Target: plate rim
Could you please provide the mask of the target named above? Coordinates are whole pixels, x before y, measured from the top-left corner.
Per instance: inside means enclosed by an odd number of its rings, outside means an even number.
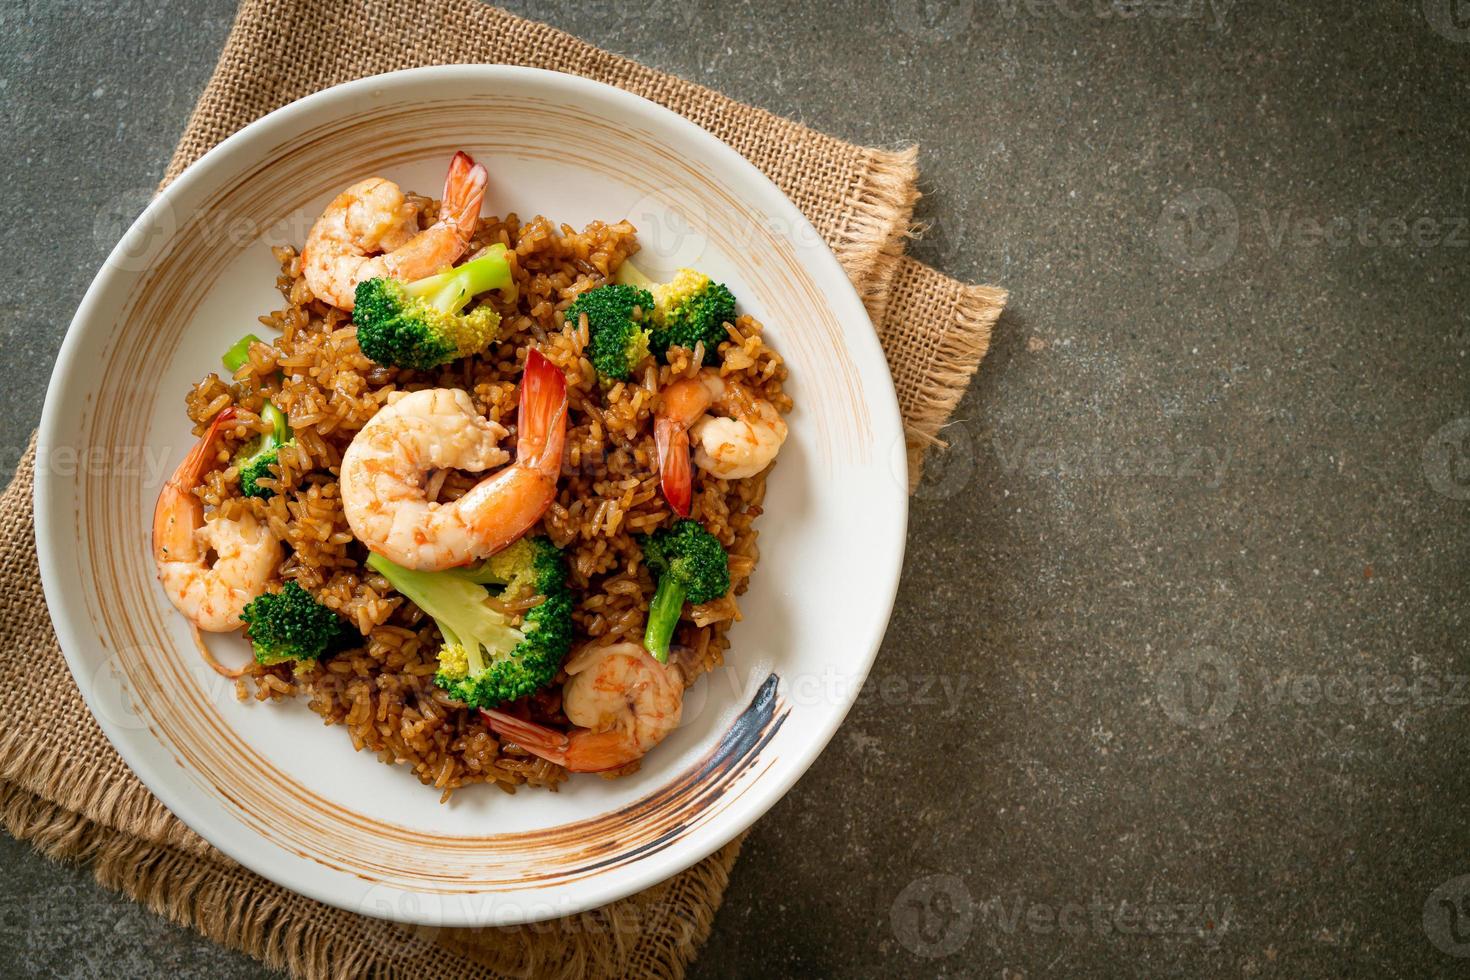
[[[572,103],[585,103],[587,96],[612,99],[639,115],[650,115],[671,127],[677,139],[701,144],[737,176],[752,182],[779,207],[781,218],[790,222],[785,237],[803,241],[798,260],[803,267],[826,266],[824,278],[840,283],[869,330],[853,332],[884,369],[868,407],[900,436],[898,447],[874,446],[878,461],[887,451],[901,506],[889,524],[893,541],[882,569],[883,593],[870,595],[883,613],[852,684],[826,730],[800,747],[793,765],[754,781],[728,832],[712,821],[690,838],[692,846],[685,855],[665,850],[630,863],[620,874],[583,881],[571,905],[492,924],[512,925],[572,914],[613,902],[684,872],[751,827],[803,777],[843,724],[866,683],[891,620],[906,551],[909,510],[907,460],[902,448],[903,423],[892,378],[875,329],[859,294],[829,246],[795,204],[766,174],[725,142],[676,111],[623,89],[577,75],[516,65],[451,64],[410,68],[361,78],[326,88],[272,110],[223,139],[161,189],[115,244],[89,284],[68,326],[49,379],[38,430],[37,450],[56,445],[62,418],[63,383],[84,351],[80,340],[88,322],[96,319],[101,298],[127,270],[117,261],[134,235],[187,190],[204,181],[241,146],[301,112],[375,93],[373,89],[421,81],[450,81],[473,74],[479,80],[509,77],[528,78],[556,88]],[[255,838],[206,832],[199,825],[214,823],[213,816],[199,812],[187,782],[171,778],[165,767],[148,762],[106,710],[99,710],[80,650],[86,645],[72,621],[92,622],[83,600],[64,589],[56,556],[66,544],[50,499],[57,476],[45,467],[36,467],[33,494],[38,565],[47,608],[62,654],[92,717],[129,769],[180,821],[241,865],[291,892],[357,913],[395,921],[447,927],[487,925],[489,904],[455,915],[466,903],[424,903],[441,906],[433,916],[413,903],[382,912],[351,905],[331,888],[336,871],[319,886],[262,850],[250,848]],[[432,900],[441,896],[391,884],[392,893]]]

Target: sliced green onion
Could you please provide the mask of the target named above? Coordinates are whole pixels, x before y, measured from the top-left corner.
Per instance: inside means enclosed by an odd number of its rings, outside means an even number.
[[[228,350],[222,357],[222,363],[232,377],[249,359],[249,350],[252,344],[262,342],[260,338],[252,333],[247,333]]]

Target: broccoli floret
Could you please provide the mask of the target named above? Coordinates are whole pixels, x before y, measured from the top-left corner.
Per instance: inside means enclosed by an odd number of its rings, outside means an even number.
[[[268,665],[289,661],[304,662],[317,660],[326,654],[343,648],[350,636],[343,619],[318,601],[295,580],[287,582],[282,591],[262,594],[250,601],[241,612],[241,618],[247,625],[246,635],[251,641],[256,661]]]
[[[564,312],[566,323],[575,325],[583,313],[587,316],[590,336],[589,357],[600,376],[613,380],[627,380],[637,366],[649,354],[650,334],[644,322],[652,317],[654,302],[648,290],[627,284],[611,283],[594,288],[580,295]]]
[[[295,441],[286,416],[270,402],[266,400],[261,413],[262,419],[272,424],[272,430],[254,439],[244,447],[236,459],[238,468],[241,491],[244,496],[267,499],[274,495],[274,490],[260,485],[260,480],[273,478],[278,474],[271,469],[278,465],[280,448]]]
[[[708,276],[693,269],[681,268],[670,282],[661,284],[653,283],[629,262],[624,262],[617,272],[618,282],[647,288],[654,300],[653,323],[650,338],[651,349],[666,361],[669,347],[680,347],[692,350],[701,340],[704,345],[704,365],[718,364],[718,345],[728,337],[723,324],[736,320],[735,297],[725,285],[713,282]]]
[[[387,278],[367,279],[356,287],[353,319],[357,325],[359,346],[365,355],[379,364],[418,369],[428,369],[480,352],[498,336],[500,317],[490,306],[482,305],[466,315],[461,312],[474,296],[494,289],[513,296],[513,280],[504,245],[495,245],[484,255],[456,268],[406,284]]]
[[[685,601],[696,604],[712,601],[725,595],[730,589],[728,556],[720,542],[696,521],[685,519],[645,537],[642,544],[645,562],[658,577],[658,584],[649,609],[644,645],[657,660],[666,663],[671,639]]]
[[[523,539],[477,566],[433,572],[408,570],[374,553],[367,564],[388,579],[392,586],[435,620],[443,639],[435,682],[453,697],[472,707],[491,708],[534,692],[552,681],[570,646],[572,635],[572,597],[566,585],[566,566],[560,550],[545,538]],[[500,601],[515,601],[539,594],[544,599],[525,613],[521,626],[511,626],[511,618],[490,604],[486,586],[497,588]]]

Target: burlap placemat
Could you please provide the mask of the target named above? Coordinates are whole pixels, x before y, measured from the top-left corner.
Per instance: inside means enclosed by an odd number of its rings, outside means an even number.
[[[218,941],[303,977],[682,976],[708,932],[739,849],[738,840],[675,878],[599,910],[535,926],[485,930],[411,929],[341,911],[290,893],[228,860],[172,816],[131,773],[100,732],[72,683],[50,627],[39,583],[33,533],[33,447],[0,500],[0,705],[10,723],[0,735],[0,817],[11,832],[51,856],[87,861],[99,881]],[[214,75],[193,114],[164,179],[169,180],[219,140],[269,110],[332,84],[394,69],[435,63],[515,63],[575,72],[633,91],[680,112],[732,145],[775,180],[821,231],[864,298],[888,356],[907,430],[912,478],[983,356],[1006,295],[999,289],[959,284],[902,254],[916,192],[914,154],[856,147],[600,50],[566,35],[469,0],[397,0],[369,5],[341,0],[250,0],[242,7]]]

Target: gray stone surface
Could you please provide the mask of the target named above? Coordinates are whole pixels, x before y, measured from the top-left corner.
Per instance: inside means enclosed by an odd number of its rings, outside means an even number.
[[[635,12],[558,1],[510,6],[650,63],[857,142],[920,142],[929,235],[914,250],[948,273],[1007,285],[1014,296],[989,360],[948,430],[956,450],[933,466],[913,505],[905,581],[874,675],[848,722],[805,780],[754,829],[696,975],[1256,976],[1463,976],[1470,937],[1465,558],[1470,539],[1470,365],[1467,361],[1470,23],[1454,0],[1383,4],[966,0],[774,5],[654,0]],[[13,282],[1,318],[0,444],[12,458],[38,420],[46,373],[72,310],[104,252],[156,180],[229,27],[228,0],[7,5],[0,13],[0,84],[10,201],[26,201],[23,219],[0,224]],[[0,958],[19,976],[266,976],[266,972],[98,889],[85,877],[0,838]]]

